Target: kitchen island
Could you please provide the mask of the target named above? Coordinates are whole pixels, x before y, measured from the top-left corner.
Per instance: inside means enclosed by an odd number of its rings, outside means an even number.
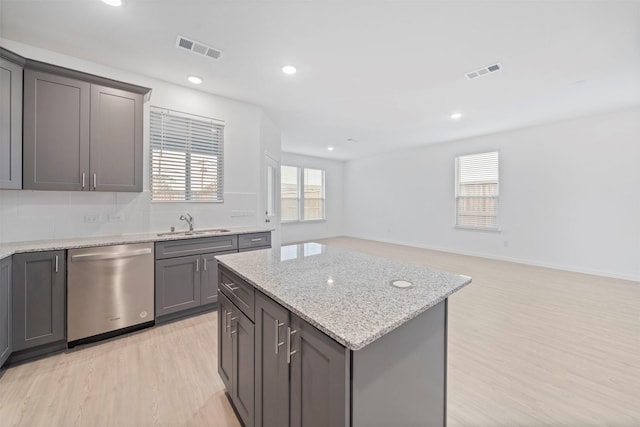
[[[279,248],[219,256],[219,371],[233,403],[245,426],[392,426],[444,426],[446,422],[447,297],[471,282],[470,277],[433,270],[315,243],[307,243]]]

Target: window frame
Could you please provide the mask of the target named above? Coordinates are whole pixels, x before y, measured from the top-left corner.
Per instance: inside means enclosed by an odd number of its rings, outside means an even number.
[[[280,209],[281,213],[281,224],[303,223],[324,222],[326,221],[326,169],[315,167],[296,166],[289,164],[281,164],[281,178],[282,176],[282,168],[285,167],[296,168],[297,184],[297,219],[288,220],[282,219],[282,214],[284,210],[282,207],[282,183],[281,186],[281,198],[280,196],[281,205]],[[305,199],[304,195],[305,175],[304,170],[314,170],[321,171],[322,175],[322,196],[319,200],[322,200],[322,218],[304,219],[304,205]],[[319,199],[308,199],[311,200],[317,200]]]
[[[224,203],[224,169],[225,121],[217,119],[156,106],[149,106],[149,138],[148,157],[149,173],[149,189],[151,202],[163,204],[170,203]],[[179,121],[189,121],[196,122],[196,126],[210,125],[213,131],[220,132],[220,137],[211,137],[211,153],[205,152],[197,145],[203,143],[196,138],[202,136],[197,134],[190,134],[193,128],[191,123],[183,129],[186,133],[178,138],[185,141],[184,147],[171,148],[171,142],[167,143],[170,147],[165,151],[172,152],[176,155],[184,155],[185,160],[184,167],[184,191],[182,195],[185,199],[168,199],[164,200],[153,198],[157,195],[154,189],[154,151],[159,149],[154,139],[158,138],[163,145],[165,142],[164,135],[155,136],[152,123],[154,115],[161,115],[160,124],[164,133],[164,116],[174,117]],[[215,168],[216,172],[213,178],[217,189],[213,194],[216,199],[201,199],[195,198],[197,193],[191,186],[194,171],[193,167],[193,157],[199,155],[203,157],[210,154],[215,157]],[[171,197],[166,192],[165,197]]]
[[[501,155],[500,150],[494,149],[496,150],[487,150],[463,154],[459,154],[454,157],[454,228],[459,230],[476,231],[494,233],[501,233],[500,211],[500,188],[501,172],[500,174]],[[496,196],[459,196],[459,182],[460,178],[459,167],[459,159],[463,157],[486,154],[490,153],[496,153],[497,159],[496,163],[497,163],[496,171],[497,175],[496,182]],[[492,198],[496,200],[495,217],[496,227],[489,227],[462,225],[459,224],[458,203],[461,198],[467,199],[474,198]]]

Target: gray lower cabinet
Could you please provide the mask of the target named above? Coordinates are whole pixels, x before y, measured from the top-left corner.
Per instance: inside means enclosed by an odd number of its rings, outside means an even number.
[[[254,427],[255,401],[254,387],[255,375],[255,327],[253,322],[235,305],[228,299],[224,293],[219,292],[218,323],[218,372],[242,422],[245,427]]]
[[[40,190],[117,191],[142,191],[143,149],[143,111],[144,95],[148,89],[113,81],[34,61],[27,60],[24,71],[23,158],[23,188]],[[95,81],[112,84],[113,88]]]
[[[156,296],[155,313],[157,317],[193,308],[200,306],[201,280],[199,268],[200,256],[188,256],[184,257],[172,258],[156,261],[155,266],[155,282]]]
[[[10,52],[0,48],[0,188],[15,189],[22,189],[22,99],[23,71],[24,59]]]
[[[29,349],[39,346],[65,340],[66,336],[65,329],[65,296],[66,274],[65,251],[52,251],[17,254],[13,256],[12,287],[12,336],[13,352]]]
[[[162,320],[163,316],[172,315],[189,310],[188,314],[200,307],[204,310],[209,306],[217,302],[218,266],[215,256],[224,254],[237,252],[237,235],[211,237],[169,241],[156,243],[155,250],[156,261],[155,265],[156,309],[156,317]]]
[[[11,270],[11,257],[0,261],[0,368],[11,354],[12,348],[12,320],[11,281],[12,277]]]
[[[309,427],[320,426],[345,426],[347,372],[345,368],[346,358],[345,348],[317,329],[261,293],[256,291],[256,422],[256,426],[262,427],[293,426]]]

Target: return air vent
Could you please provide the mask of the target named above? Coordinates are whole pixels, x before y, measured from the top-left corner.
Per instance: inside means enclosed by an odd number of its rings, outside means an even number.
[[[214,59],[218,59],[222,56],[222,51],[213,47],[207,45],[203,43],[178,35],[176,42],[176,47],[204,56]]]
[[[501,70],[502,68],[501,64],[500,63],[496,63],[470,72],[465,74],[466,78],[470,80],[496,72]]]

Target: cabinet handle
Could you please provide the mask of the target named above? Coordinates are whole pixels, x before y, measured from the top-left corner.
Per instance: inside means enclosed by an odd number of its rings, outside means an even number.
[[[228,318],[232,313],[225,310],[225,327],[227,334],[228,337],[230,338],[231,335],[230,332],[231,327],[230,322]]]
[[[230,318],[231,322],[231,327],[233,321],[238,319],[238,317],[232,317]],[[233,330],[230,331],[230,338],[231,336],[231,335],[237,333],[237,328],[235,331]]]
[[[292,331],[290,327],[287,327],[287,364],[291,364],[291,356],[298,352],[296,351],[298,350],[291,351],[291,335],[296,334],[297,330]]]
[[[232,287],[233,283],[229,284],[227,284],[223,282],[223,283],[231,292],[235,292],[239,287],[238,286]]]
[[[85,187],[85,177],[86,175],[84,171],[82,174],[82,189],[86,188]]]
[[[262,238],[255,238],[250,240],[252,241],[250,242],[259,242],[263,240]]]
[[[199,272],[199,259],[200,258],[196,259],[196,272]]]
[[[58,273],[59,271],[59,256],[56,255],[55,258],[55,273]]]
[[[274,341],[275,347],[275,354],[277,355],[279,351],[279,346],[284,345],[284,342],[280,342],[279,339],[279,328],[285,324],[280,322],[276,319],[274,320],[275,332],[275,343]]]
[[[203,258],[203,271],[206,271],[207,269],[207,259],[205,258]]]
[[[94,173],[93,176],[93,186],[94,190],[96,189],[97,185],[97,173]]]

